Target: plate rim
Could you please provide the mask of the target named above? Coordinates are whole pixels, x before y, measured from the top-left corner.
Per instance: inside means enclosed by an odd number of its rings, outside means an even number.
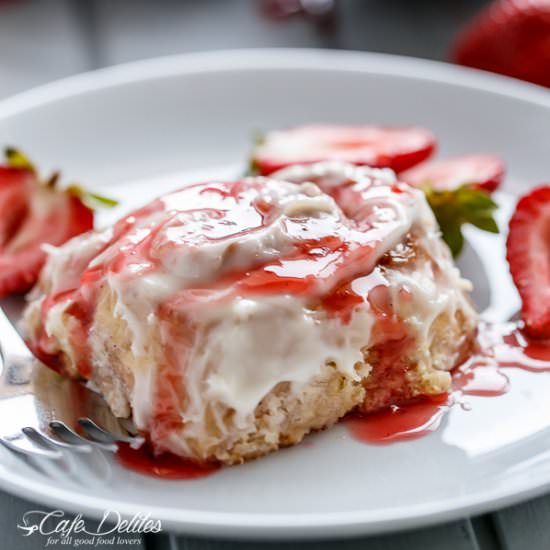
[[[331,72],[355,72],[402,76],[414,79],[431,81],[480,90],[521,100],[550,108],[550,93],[546,88],[527,82],[477,69],[450,64],[445,62],[391,54],[345,50],[302,48],[250,48],[206,51],[156,57],[124,63],[80,73],[53,81],[15,94],[0,101],[0,120],[41,105],[115,86],[191,73],[229,72],[244,69],[258,71],[281,69],[327,70]]]
[[[510,78],[440,62],[387,54],[336,50],[276,48],[268,49],[225,50],[182,54],[131,62],[75,75],[40,86],[0,101],[0,124],[14,115],[78,95],[92,94],[99,90],[138,82],[191,74],[241,70],[262,71],[277,69],[320,70],[331,72],[355,72],[398,76],[479,90],[538,105],[550,111],[550,92],[544,88]],[[348,537],[394,531],[451,521],[467,515],[492,511],[550,491],[550,471],[546,474],[522,483],[517,487],[514,483],[466,496],[459,495],[423,505],[398,507],[386,510],[300,514],[260,514],[198,511],[157,506],[148,508],[152,518],[161,520],[164,529],[197,536],[238,538],[242,539],[267,538],[279,540]],[[8,471],[0,457],[0,488],[24,498],[101,518],[105,509],[117,510],[125,518],[144,512],[143,505],[87,495],[74,490],[64,489]]]

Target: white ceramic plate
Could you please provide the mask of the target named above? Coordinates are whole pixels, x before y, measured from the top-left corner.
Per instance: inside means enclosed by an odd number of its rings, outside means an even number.
[[[426,126],[439,136],[441,155],[488,150],[506,158],[510,174],[501,196],[503,221],[513,203],[513,195],[550,178],[550,93],[542,89],[477,72],[424,61],[387,56],[340,52],[266,50],[200,54],[142,62],[75,77],[18,96],[0,104],[0,144],[15,144],[25,149],[43,168],[63,167],[65,175],[120,197],[125,203],[115,215],[165,190],[208,177],[233,177],[242,172],[254,131],[316,121]],[[6,453],[0,455],[0,486],[23,497],[99,517],[106,508],[128,515],[145,511],[162,520],[164,528],[197,535],[243,537],[308,537],[347,536],[421,526],[497,508],[538,494],[550,489],[550,374],[530,374],[509,369],[512,390],[501,398],[470,398],[470,412],[455,406],[438,431],[422,439],[385,446],[369,446],[352,439],[343,425],[308,438],[308,443],[196,481],[167,482],[140,476],[114,465],[113,480],[87,487],[35,475]],[[502,238],[469,231],[469,246],[460,262],[464,273],[476,282],[475,298],[490,319],[505,319],[517,310],[519,300],[507,274]]]

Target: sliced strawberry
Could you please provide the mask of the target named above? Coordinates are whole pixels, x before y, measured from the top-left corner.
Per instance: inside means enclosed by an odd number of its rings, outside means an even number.
[[[11,178],[6,178],[6,169],[0,171],[0,207],[2,212],[18,211],[19,218],[0,224],[0,299],[11,293],[27,291],[36,281],[46,255],[42,248],[43,244],[61,245],[70,238],[93,228],[93,211],[84,205],[80,199],[65,192],[56,190],[40,183],[34,175],[25,170]],[[16,172],[17,168],[9,171]]]
[[[550,337],[550,184],[535,189],[520,199],[510,222],[507,243],[507,258],[512,276],[522,299],[522,318],[525,324],[525,329],[530,336],[537,338]]]
[[[253,166],[260,174],[265,175],[294,164],[307,164],[327,160],[334,160],[375,167],[389,167],[398,172],[411,167],[428,158],[436,147],[435,137],[427,130],[419,128],[386,128],[370,126],[310,125],[285,130],[269,132],[254,151],[252,161]]]
[[[468,155],[423,163],[400,174],[400,179],[419,188],[427,183],[436,191],[453,190],[464,184],[471,184],[478,188],[491,192],[498,188],[504,175],[504,164],[497,156],[478,154],[476,155]]]
[[[56,185],[58,175],[54,174],[48,181],[43,182],[38,178],[35,168],[22,153],[14,149],[6,149],[7,166],[0,166],[0,299],[14,292],[25,292],[36,282],[47,253],[42,248],[43,244],[60,245],[72,237],[93,228],[93,211],[84,204],[83,200],[110,200],[87,193],[78,187],[74,186],[67,190],[57,190]]]
[[[26,217],[30,194],[34,184],[34,176],[29,171],[0,166],[0,252],[16,232],[23,219]]]
[[[533,82],[550,88],[550,0],[501,0],[494,3],[477,16],[474,20],[458,38],[452,54],[452,59],[457,63],[498,73]]]

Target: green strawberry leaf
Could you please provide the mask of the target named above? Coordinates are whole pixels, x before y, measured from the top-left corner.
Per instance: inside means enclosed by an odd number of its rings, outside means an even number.
[[[499,233],[499,229],[494,218],[490,215],[486,216],[473,217],[468,220],[471,224],[480,229],[488,232],[497,234]]]
[[[26,155],[19,150],[15,148],[11,147],[6,147],[4,151],[6,162],[8,166],[12,168],[23,169],[28,170],[33,173],[37,173],[35,167]]]
[[[257,130],[253,131],[253,148],[252,155],[250,158],[247,169],[245,172],[244,176],[247,177],[255,176],[259,175],[259,171],[257,162],[254,156],[255,149],[261,145],[265,142],[265,134]]]
[[[259,174],[258,164],[254,158],[250,158],[247,168],[244,174],[244,177],[249,177],[258,176]]]
[[[487,192],[469,184],[464,184],[453,190],[435,190],[431,185],[427,184],[422,187],[428,202],[440,226],[442,237],[455,257],[461,252],[464,244],[464,238],[462,232],[462,225],[469,223],[482,230],[497,234],[500,230],[493,216],[497,205]]]
[[[493,210],[497,208],[497,204],[493,200],[487,192],[480,192],[479,188],[472,187],[468,185],[460,186],[457,191],[460,203],[466,211]]]
[[[120,204],[117,200],[94,193],[88,191],[77,185],[72,185],[65,190],[70,194],[79,198],[85,205],[94,210],[100,208],[112,208]]]
[[[440,226],[442,237],[444,241],[449,247],[453,256],[456,257],[461,251],[464,245],[464,238],[462,233],[461,226],[456,224],[451,223],[447,225],[444,224]]]

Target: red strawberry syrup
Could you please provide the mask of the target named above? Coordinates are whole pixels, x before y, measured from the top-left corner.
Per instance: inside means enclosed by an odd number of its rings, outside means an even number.
[[[413,400],[404,405],[396,406],[366,415],[351,415],[345,422],[353,437],[363,442],[383,444],[399,440],[417,439],[437,429],[442,419],[449,407],[447,393],[437,396]]]
[[[186,480],[199,478],[207,476],[215,472],[220,467],[213,465],[205,465],[197,464],[170,453],[154,454],[149,445],[145,444],[136,449],[132,448],[128,443],[119,443],[116,456],[120,464],[129,469],[141,474],[152,476],[157,478]]]
[[[354,438],[370,444],[383,444],[419,438],[436,430],[440,425],[442,420],[452,407],[457,405],[465,407],[464,396],[497,397],[509,392],[510,382],[504,371],[510,367],[535,373],[550,372],[550,341],[529,339],[522,331],[520,327],[514,324],[490,325],[484,323],[479,326],[478,335],[478,352],[452,372],[452,390],[445,394],[417,399],[405,404],[366,415],[352,415],[346,420],[347,426]]]

